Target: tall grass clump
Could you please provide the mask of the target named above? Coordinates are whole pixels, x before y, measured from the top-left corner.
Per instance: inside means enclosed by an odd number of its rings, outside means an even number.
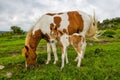
[[[106,37],[113,38],[114,38],[115,33],[116,34],[115,30],[107,29],[102,35]]]

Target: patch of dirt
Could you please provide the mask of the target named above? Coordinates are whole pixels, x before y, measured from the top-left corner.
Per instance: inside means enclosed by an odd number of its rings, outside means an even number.
[[[93,43],[87,42],[87,45],[93,46]]]
[[[6,75],[6,77],[11,78],[12,74],[11,72],[7,72]]]
[[[12,52],[11,55],[13,56],[15,56],[19,53],[15,52]]]
[[[105,44],[111,43],[107,40],[104,40],[96,43]]]
[[[37,47],[37,50],[46,50],[48,48],[45,46],[41,46]]]
[[[107,40],[103,40],[101,41],[91,42],[87,42],[87,45],[93,46],[95,44],[93,43],[98,44],[107,44],[111,42]]]
[[[10,54],[9,55],[11,56],[15,56],[20,53],[18,52],[12,52],[14,51],[8,53]]]

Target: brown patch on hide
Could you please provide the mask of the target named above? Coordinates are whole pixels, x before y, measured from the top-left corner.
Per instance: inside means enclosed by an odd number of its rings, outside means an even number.
[[[57,14],[51,13],[47,13],[46,15],[53,16]]]
[[[68,33],[66,29],[63,29],[63,33],[67,33],[66,34]]]
[[[65,14],[63,13],[58,13],[58,15]]]
[[[81,50],[81,48],[80,44],[83,37],[79,35],[73,35],[71,36],[70,36],[69,40],[70,44],[71,44],[75,47],[78,52],[82,51]]]
[[[57,16],[55,16],[54,19],[54,23],[56,24],[55,27],[58,28],[60,27],[61,19],[62,21],[61,17]]]
[[[46,15],[52,16],[56,15],[60,15],[65,13],[47,13]]]
[[[43,34],[40,29],[38,30],[36,30],[33,35],[33,33],[30,34],[29,45],[32,49],[36,50],[36,48],[39,42],[42,37]]]
[[[76,11],[74,11],[66,13],[68,14],[68,19],[69,17],[68,21],[69,19],[68,31],[70,35],[74,33],[82,32],[84,26],[84,22],[81,15]]]

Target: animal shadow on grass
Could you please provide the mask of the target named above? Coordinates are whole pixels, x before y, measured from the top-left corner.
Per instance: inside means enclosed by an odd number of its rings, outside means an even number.
[[[86,59],[87,58],[98,57],[101,57],[105,55],[105,50],[104,50],[101,48],[97,48],[93,50],[88,51],[90,52],[84,55]],[[89,55],[88,56],[88,54],[89,54]]]
[[[97,57],[98,56],[104,56],[105,51],[104,50],[100,48],[96,48],[94,51],[94,55]]]

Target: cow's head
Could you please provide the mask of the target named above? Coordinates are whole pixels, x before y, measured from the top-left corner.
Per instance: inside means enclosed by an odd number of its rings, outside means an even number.
[[[22,54],[25,55],[26,61],[25,59],[25,64],[26,68],[30,68],[34,66],[36,64],[37,60],[36,61],[37,54],[36,56],[35,50],[31,49],[29,46],[25,46],[22,51]]]

